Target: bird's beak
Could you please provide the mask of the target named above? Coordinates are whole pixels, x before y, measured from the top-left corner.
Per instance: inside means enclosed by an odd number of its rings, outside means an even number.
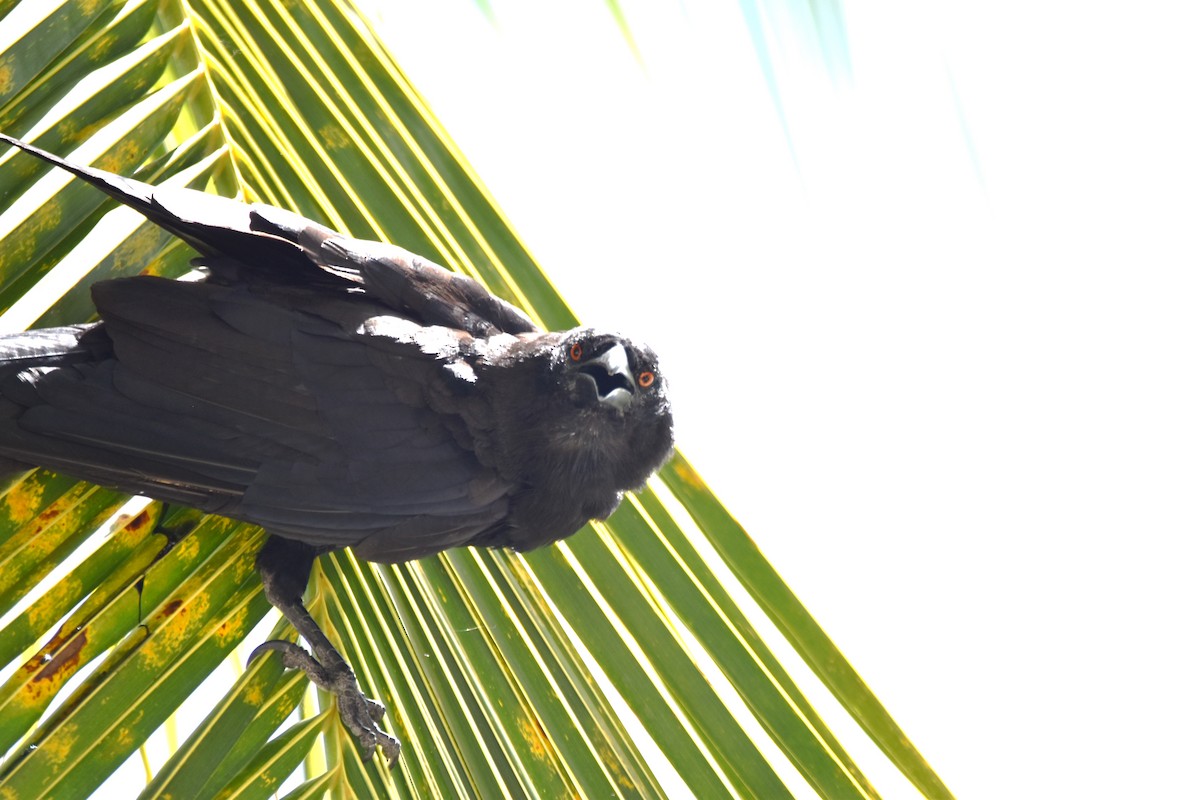
[[[628,408],[632,401],[634,382],[625,348],[619,344],[614,345],[597,357],[581,364],[579,369],[582,374],[590,379],[595,386],[597,397],[600,402],[622,412]]]

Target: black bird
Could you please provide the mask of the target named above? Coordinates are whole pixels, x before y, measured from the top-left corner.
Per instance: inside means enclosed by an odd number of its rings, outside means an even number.
[[[301,599],[315,556],[345,546],[365,560],[395,564],[461,545],[532,549],[568,536],[589,521],[612,514],[625,491],[640,487],[672,451],[672,420],[665,382],[653,351],[616,333],[587,328],[542,333],[524,314],[471,280],[393,245],[350,238],[289,211],[180,188],[158,187],[73,163],[0,133],[8,142],[83,179],[191,245],[206,276],[196,282],[141,276],[102,281],[91,289],[100,322],[0,336],[0,457],[14,467],[40,466],[105,486],[259,524],[271,534],[257,561],[267,597],[310,643],[312,656],[296,644],[269,641],[260,647],[281,650],[285,662],[337,696],[341,719],[369,754],[377,744],[393,762],[400,744],[379,728],[384,709],[363,695],[350,668],[304,607]]]

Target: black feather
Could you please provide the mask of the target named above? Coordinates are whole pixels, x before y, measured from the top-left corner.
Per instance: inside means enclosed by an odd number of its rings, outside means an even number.
[[[159,188],[67,161],[1,134],[0,138],[73,173],[195,247],[208,279],[184,282],[144,276],[105,281],[92,287],[100,323],[0,336],[0,459],[50,468],[93,482],[254,522],[295,545],[272,545],[259,559],[269,597],[299,626],[319,657],[325,650],[285,571],[325,550],[348,546],[365,559],[395,563],[466,544],[530,549],[560,539],[614,510],[624,491],[641,486],[672,450],[672,422],[666,387],[653,351],[617,334],[590,329],[541,333],[525,315],[475,282],[392,245],[349,238],[288,211],[175,188]],[[340,686],[340,700],[359,709],[342,715],[364,743],[387,742],[356,695]]]

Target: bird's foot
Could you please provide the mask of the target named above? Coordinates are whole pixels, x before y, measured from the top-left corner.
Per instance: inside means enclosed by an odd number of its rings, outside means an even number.
[[[369,759],[377,746],[382,748],[389,767],[395,766],[401,747],[399,742],[379,727],[387,712],[380,703],[365,696],[359,687],[353,672],[343,660],[327,667],[296,643],[279,640],[271,640],[258,645],[250,655],[250,661],[270,650],[279,651],[285,668],[303,670],[314,684],[335,696],[343,724],[361,745],[364,760]]]

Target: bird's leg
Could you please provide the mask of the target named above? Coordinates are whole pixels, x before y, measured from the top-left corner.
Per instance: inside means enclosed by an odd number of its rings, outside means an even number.
[[[309,545],[272,536],[260,552],[256,562],[268,601],[283,614],[312,648],[311,655],[298,645],[290,642],[274,640],[259,645],[250,656],[251,660],[270,649],[281,653],[285,667],[302,669],[313,683],[335,696],[343,723],[361,745],[366,757],[378,746],[382,747],[389,766],[395,763],[400,751],[400,743],[380,728],[379,724],[385,716],[384,706],[362,694],[352,670],[303,605],[302,597],[317,551]]]

